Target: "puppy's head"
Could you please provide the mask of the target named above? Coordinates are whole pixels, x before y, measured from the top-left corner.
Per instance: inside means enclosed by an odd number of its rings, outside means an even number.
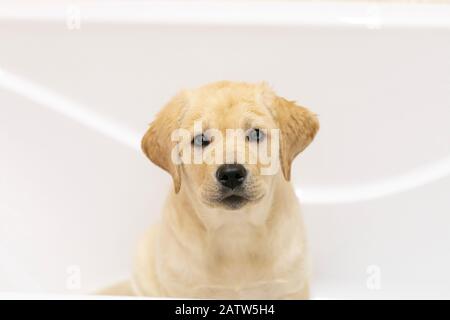
[[[151,161],[171,174],[177,194],[183,188],[207,206],[235,210],[256,203],[269,194],[275,176],[281,171],[286,180],[290,180],[291,162],[313,139],[319,127],[316,117],[308,110],[278,96],[264,83],[254,84],[227,82],[218,82],[193,90],[182,92],[172,99],[157,116],[142,140],[142,149]]]

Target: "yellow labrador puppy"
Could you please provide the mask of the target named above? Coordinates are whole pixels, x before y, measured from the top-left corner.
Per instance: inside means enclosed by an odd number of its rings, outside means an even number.
[[[312,141],[319,127],[317,117],[305,108],[278,96],[265,83],[253,84],[223,81],[207,85],[194,90],[183,91],[171,100],[157,116],[142,140],[142,149],[151,161],[169,173],[173,177],[174,189],[169,193],[162,212],[162,221],[151,228],[140,242],[132,281],[107,290],[103,293],[192,298],[254,299],[308,299],[308,256],[303,223],[297,198],[290,182],[291,163]],[[193,161],[197,153],[202,155],[201,161]],[[264,164],[259,156],[262,149],[265,154]],[[232,144],[230,140],[237,141],[241,136],[243,141]],[[190,138],[180,139],[184,135]]]

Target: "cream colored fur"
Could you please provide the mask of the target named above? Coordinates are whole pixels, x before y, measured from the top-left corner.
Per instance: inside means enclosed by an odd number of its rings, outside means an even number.
[[[194,90],[181,92],[167,105],[152,124],[143,139],[143,150],[152,161],[172,175],[175,188],[169,194],[163,208],[161,221],[150,228],[139,243],[132,280],[104,290],[103,294],[127,294],[161,297],[245,299],[307,299],[309,294],[309,263],[304,226],[297,198],[289,180],[292,161],[312,140],[318,129],[317,118],[306,109],[277,96],[266,84],[252,84],[228,82],[218,82]],[[174,165],[169,158],[172,143],[169,139],[171,131],[179,127],[189,128],[194,120],[201,118],[208,126],[221,129],[255,126],[281,129],[280,171],[270,177],[260,175],[261,164],[245,164],[249,174],[249,187],[255,195],[249,203],[235,211],[206,201],[205,197],[216,191],[214,173],[219,165]]]

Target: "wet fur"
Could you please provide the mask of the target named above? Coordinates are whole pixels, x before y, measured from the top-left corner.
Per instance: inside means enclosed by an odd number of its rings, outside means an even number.
[[[171,100],[157,116],[142,140],[142,149],[151,161],[169,173],[173,177],[174,189],[170,191],[162,211],[162,220],[151,227],[139,243],[132,280],[106,290],[103,294],[132,294],[137,295],[193,298],[256,299],[307,299],[309,294],[309,263],[304,226],[297,198],[289,181],[292,161],[313,139],[319,127],[316,116],[306,109],[276,95],[266,83],[251,84],[222,81],[180,93]],[[222,194],[214,175],[218,165],[197,164],[187,165],[174,165],[170,160],[170,151],[174,144],[170,139],[170,133],[177,128],[188,128],[200,118],[209,126],[220,130],[258,126],[281,129],[280,161],[281,169],[275,175],[265,176],[260,174],[261,164],[244,164],[249,173],[242,191],[249,199],[248,203],[236,210],[225,207],[218,200]]]

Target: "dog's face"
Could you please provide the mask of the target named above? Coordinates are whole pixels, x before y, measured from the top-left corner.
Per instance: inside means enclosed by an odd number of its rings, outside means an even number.
[[[242,85],[226,85],[220,86],[205,87],[199,90],[191,92],[189,96],[189,106],[181,123],[181,127],[191,132],[192,139],[186,141],[183,150],[190,147],[194,149],[192,155],[202,149],[204,161],[200,164],[193,163],[183,164],[182,171],[190,188],[190,192],[196,193],[202,202],[213,207],[222,207],[228,209],[238,209],[248,204],[255,203],[264,197],[273,179],[273,175],[263,175],[261,171],[264,166],[258,155],[258,148],[266,148],[270,157],[271,129],[276,129],[277,126],[269,110],[264,106],[255,93],[254,87]],[[202,130],[193,130],[195,123],[202,123]],[[278,162],[278,153],[273,160]]]
[[[252,84],[225,82],[218,82],[190,91],[185,91],[176,96],[158,115],[143,138],[142,143],[143,150],[153,162],[167,171],[172,175],[177,193],[182,186],[187,192],[196,197],[204,204],[211,207],[236,210],[256,203],[269,194],[273,182],[281,167],[285,179],[290,180],[291,161],[311,142],[318,128],[317,118],[306,109],[275,95],[266,84]]]

